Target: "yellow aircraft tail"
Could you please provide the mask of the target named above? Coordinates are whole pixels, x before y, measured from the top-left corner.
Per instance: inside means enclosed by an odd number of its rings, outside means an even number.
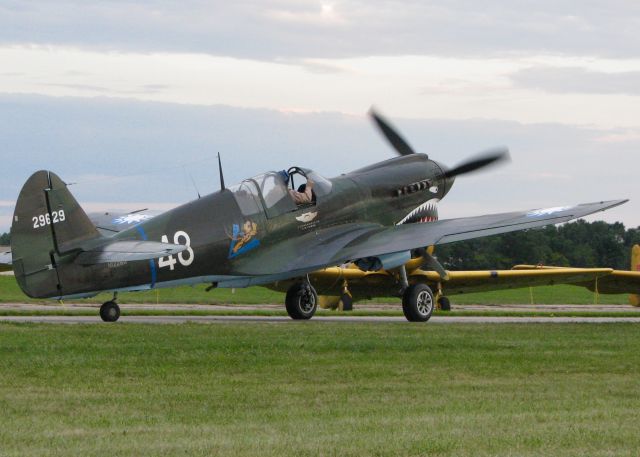
[[[640,245],[634,245],[632,249],[631,258],[631,271],[640,271]],[[629,296],[629,300],[632,305],[637,307],[640,306],[640,295],[636,294],[632,294]]]

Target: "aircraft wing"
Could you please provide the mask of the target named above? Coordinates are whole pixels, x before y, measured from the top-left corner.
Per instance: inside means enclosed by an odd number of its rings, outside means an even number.
[[[409,272],[409,280],[425,280],[429,283],[442,283],[446,295],[494,290],[547,285],[584,283],[588,284],[603,283],[611,277],[615,270],[608,268],[571,268],[543,269],[532,266],[526,266],[531,268],[516,270],[486,270],[464,271],[448,271],[447,279],[443,280],[437,272],[418,269]],[[380,282],[380,278],[392,278],[389,272],[382,270],[375,272],[366,272],[356,268],[344,268],[333,267],[313,272],[313,277],[340,284],[342,280],[348,280],[351,287],[358,285],[366,286],[374,281]],[[392,280],[389,284],[390,296],[392,292],[394,282]],[[637,273],[638,279],[637,285],[640,285],[640,273]]]
[[[359,239],[352,243],[336,255],[336,260],[356,259],[413,249],[418,247],[450,243],[470,239],[556,224],[579,218],[623,204],[628,200],[611,201],[535,210],[444,220],[423,224],[409,224],[396,226],[370,234]]]
[[[611,201],[517,212],[444,220],[421,224],[407,224],[388,227],[372,224],[347,224],[284,241],[240,260],[235,266],[239,273],[251,275],[266,275],[308,272],[358,259],[411,250],[425,246],[448,243],[565,222],[624,204],[627,200]]]
[[[589,269],[575,268],[555,269],[509,270],[463,271],[449,271],[448,280],[442,282],[446,295],[494,290],[561,284],[589,283],[593,284],[607,279],[614,271],[609,268],[593,268]],[[435,272],[424,272],[418,269],[409,276],[425,276],[434,282],[440,282],[439,275]]]
[[[640,294],[640,272],[634,271],[626,271],[614,270],[611,275],[605,277],[598,281],[597,286],[598,293],[609,294],[625,293],[634,294]],[[591,290],[595,290],[597,284],[593,283],[584,284],[576,283],[576,285],[583,285]]]
[[[598,278],[597,281],[591,280],[581,280],[571,281],[571,284],[587,288],[593,292],[597,289],[598,293],[607,294],[622,294],[626,293],[633,294],[640,294],[640,271],[633,271],[611,270],[610,274]],[[572,270],[593,271],[598,270],[592,268],[576,269],[561,267],[545,266],[523,265],[518,265],[513,268],[522,271],[540,271],[561,272],[565,270]]]

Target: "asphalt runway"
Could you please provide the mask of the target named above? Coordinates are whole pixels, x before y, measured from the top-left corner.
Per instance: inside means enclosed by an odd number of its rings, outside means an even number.
[[[295,321],[285,316],[122,316],[117,323],[105,323],[97,316],[0,316],[0,322],[46,323],[55,324],[99,324],[108,325],[131,324],[178,324],[191,323],[216,324],[246,322],[259,322],[279,324],[283,325],[301,323],[305,325],[312,325],[316,322],[321,323],[331,322],[352,323],[406,323],[410,325],[425,325],[423,324],[409,324],[403,317],[385,316],[317,316],[309,321]],[[632,317],[487,317],[465,316],[433,316],[427,324],[468,324],[499,323],[510,324],[517,323],[521,324],[552,323],[564,324],[569,323],[590,323],[594,324],[611,323],[635,323],[640,324],[640,319]]]

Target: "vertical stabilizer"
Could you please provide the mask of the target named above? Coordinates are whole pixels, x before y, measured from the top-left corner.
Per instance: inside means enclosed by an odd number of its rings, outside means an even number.
[[[58,264],[63,256],[74,252],[81,244],[93,239],[101,238],[96,228],[71,194],[62,180],[52,172],[42,170],[33,174],[24,185],[17,200],[11,228],[12,261],[16,279],[24,293],[31,297],[47,298],[62,296],[64,291],[58,275]]]
[[[640,272],[640,245],[634,245],[632,249],[631,256],[631,271],[636,271]],[[640,306],[640,295],[636,294],[632,294],[629,296],[629,300],[632,305],[637,307]]]

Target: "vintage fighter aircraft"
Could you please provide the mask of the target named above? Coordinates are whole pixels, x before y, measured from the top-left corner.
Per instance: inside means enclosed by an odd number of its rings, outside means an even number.
[[[221,190],[148,219],[140,218],[128,228],[108,235],[98,230],[58,176],[50,171],[37,171],[26,181],[18,197],[11,228],[12,262],[17,282],[28,296],[42,298],[88,297],[103,291],[113,291],[114,298],[101,306],[100,315],[104,321],[116,321],[121,312],[116,302],[117,292],[209,282],[212,287],[244,287],[296,278],[287,291],[285,303],[288,314],[294,319],[310,319],[317,309],[317,294],[306,276],[313,271],[351,261],[366,271],[399,268],[405,317],[411,321],[428,321],[434,307],[434,295],[429,286],[422,282],[410,284],[403,266],[420,247],[440,244],[563,222],[622,204],[621,200],[437,221],[433,210],[451,189],[456,177],[501,160],[507,156],[506,149],[497,149],[450,169],[413,150],[384,118],[372,111],[372,118],[400,156],[328,180],[312,170],[292,166],[288,173],[269,172],[247,179],[238,185],[226,189],[221,173]],[[296,178],[313,182],[312,202],[297,206],[292,196]]]

